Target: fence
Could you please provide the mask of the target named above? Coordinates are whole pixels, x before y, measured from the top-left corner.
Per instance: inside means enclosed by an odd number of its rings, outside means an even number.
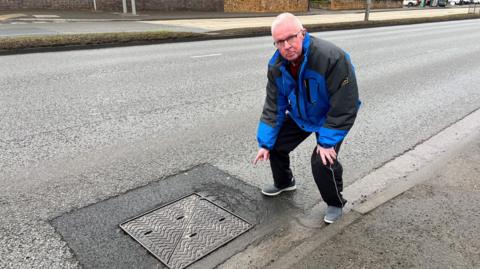
[[[319,8],[337,10],[363,9],[367,8],[366,7],[366,0],[310,0],[310,8]],[[371,8],[374,9],[402,8],[402,0],[371,0]]]
[[[470,4],[468,10],[468,14],[479,14],[480,16],[480,4],[476,3],[472,4]]]

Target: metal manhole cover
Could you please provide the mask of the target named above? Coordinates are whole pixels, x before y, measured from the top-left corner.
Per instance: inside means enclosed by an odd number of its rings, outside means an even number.
[[[137,241],[168,267],[174,269],[179,269],[184,268],[198,260],[242,234],[253,227],[250,223],[197,194],[192,194],[171,203],[143,214],[135,218],[120,224],[120,227]]]

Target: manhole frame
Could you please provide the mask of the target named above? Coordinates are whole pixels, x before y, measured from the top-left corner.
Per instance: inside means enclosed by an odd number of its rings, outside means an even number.
[[[119,224],[120,229],[125,233],[129,235],[135,242],[139,244],[158,260],[168,268],[172,268],[163,259],[158,256],[133,235],[122,227],[122,225],[151,213],[169,205],[179,202],[179,201],[188,197],[194,195],[198,196],[200,200],[206,201],[214,206],[219,208],[232,215],[244,222],[248,225],[248,228],[243,231],[234,237],[233,237],[219,245],[207,252],[199,258],[187,264],[181,268],[186,268],[194,263],[199,261],[206,257],[210,254],[214,252],[253,228],[254,225],[242,217],[211,201],[200,194],[196,192],[192,192],[177,199],[164,204],[153,209],[149,210],[134,217],[128,219]]]

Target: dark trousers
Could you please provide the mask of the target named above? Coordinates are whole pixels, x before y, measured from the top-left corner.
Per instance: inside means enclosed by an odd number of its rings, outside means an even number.
[[[270,161],[275,187],[282,188],[288,186],[293,177],[290,167],[290,162],[289,153],[293,150],[312,133],[303,130],[287,115],[278,135],[276,142],[272,150],[270,150]],[[320,155],[316,151],[315,147],[311,157],[311,161],[312,173],[323,200],[329,205],[339,207],[343,207],[347,201],[342,197],[341,192],[343,188],[343,179],[342,181],[343,168],[339,162],[335,161],[333,165],[329,164],[323,165]],[[335,146],[335,150],[338,154],[341,144],[341,142]]]

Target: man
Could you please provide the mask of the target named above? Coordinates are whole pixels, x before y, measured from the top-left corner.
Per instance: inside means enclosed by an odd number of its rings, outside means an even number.
[[[296,190],[295,180],[290,169],[289,153],[294,149],[312,133],[316,134],[317,143],[311,158],[312,174],[327,208],[324,221],[331,224],[340,218],[346,201],[342,196],[342,167],[336,158],[341,144],[354,122],[360,103],[354,69],[347,53],[329,42],[313,37],[306,32],[298,18],[289,13],[283,13],[276,18],[271,27],[272,36],[277,50],[268,64],[268,73],[267,94],[258,128],[257,137],[260,149],[254,161],[254,165],[260,160],[270,160],[274,183],[262,190],[263,195],[274,196],[286,191]]]

